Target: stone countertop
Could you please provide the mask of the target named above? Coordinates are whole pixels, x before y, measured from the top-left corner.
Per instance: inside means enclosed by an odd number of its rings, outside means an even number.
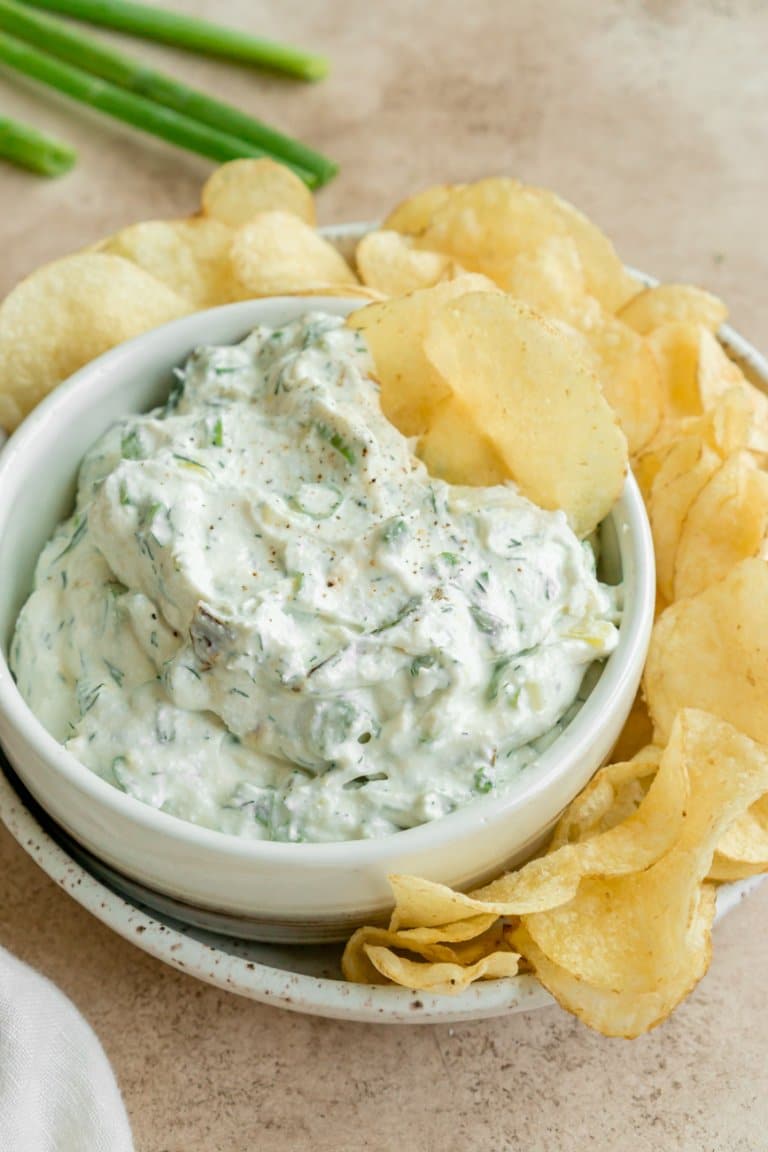
[[[318,198],[322,222],[374,218],[407,193],[429,183],[507,172],[560,191],[604,226],[628,262],[663,278],[698,282],[727,298],[735,325],[762,348],[768,347],[768,243],[762,218],[768,185],[767,69],[768,9],[760,0],[516,0],[384,0],[374,6],[348,0],[187,0],[176,5],[327,52],[334,64],[330,80],[311,88],[152,47],[146,56],[316,144],[340,160],[343,172]],[[50,976],[77,1004],[97,1031],[114,1065],[132,1119],[138,1152],[348,1152],[453,1152],[526,1149],[536,1152],[609,1152],[623,1146],[638,1152],[757,1152],[768,1147],[768,997],[768,884],[716,928],[713,968],[692,996],[663,1027],[633,1043],[597,1037],[557,1008],[470,1025],[379,1028],[301,1017],[238,999],[165,968],[102,927],[49,881],[4,831],[0,836],[0,943]],[[2,75],[1,107],[75,142],[80,166],[61,181],[48,183],[3,167],[0,173],[0,293],[39,263],[91,242],[128,221],[192,211],[209,165]]]

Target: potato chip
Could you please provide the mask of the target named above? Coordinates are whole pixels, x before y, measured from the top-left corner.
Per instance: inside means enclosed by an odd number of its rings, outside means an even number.
[[[648,344],[656,360],[659,371],[665,410],[668,417],[673,420],[700,415],[703,409],[699,388],[698,371],[701,334],[706,330],[695,324],[679,322],[664,325],[654,330],[648,338]]]
[[[230,256],[233,232],[218,220],[192,216],[189,220],[151,221],[132,225],[101,242],[96,250],[122,257],[139,266],[187,300],[196,308],[201,309],[227,303],[235,298],[233,291],[233,273]]]
[[[363,237],[356,249],[357,270],[363,283],[388,296],[401,296],[415,290],[430,287],[442,280],[449,278],[461,271],[452,259],[444,254],[414,249],[409,239],[394,231],[374,231]]]
[[[316,213],[312,194],[300,178],[290,169],[267,158],[243,158],[226,163],[215,170],[205,183],[202,193],[202,208],[204,213],[235,230],[248,223],[256,215],[263,212],[278,211],[290,213],[312,227],[316,226]]]
[[[644,335],[663,325],[677,322],[700,325],[714,332],[726,321],[728,312],[724,303],[715,296],[699,288],[690,285],[662,284],[642,291],[630,300],[619,312],[620,319],[637,332]]]
[[[594,367],[606,398],[616,413],[632,454],[639,452],[652,438],[660,425],[664,409],[664,399],[659,368],[653,354],[645,339],[614,317],[604,313],[584,332],[594,355]]]
[[[748,406],[750,418],[746,447],[761,454],[768,454],[768,396],[750,384],[739,367],[728,356],[719,341],[708,332],[703,332],[700,339],[697,378],[698,389],[705,408],[710,408],[725,396],[736,391]]]
[[[630,300],[641,290],[641,286],[626,270],[611,241],[590,219],[568,202],[549,190],[537,188],[536,192],[545,204],[552,208],[566,232],[576,245],[584,273],[586,290],[609,312],[615,312]]]
[[[298,217],[282,211],[270,211],[257,214],[235,232],[231,250],[231,259],[241,296],[255,296],[284,295],[323,283],[345,285],[358,283],[356,277],[337,250]]]
[[[432,928],[420,927],[399,932],[376,927],[364,927],[357,930],[346,944],[341,963],[343,977],[354,982],[375,983],[381,978],[367,956],[367,945],[373,945],[413,952],[427,960],[457,963],[461,955],[456,948],[471,941],[481,941],[469,959],[471,963],[497,948],[501,938],[501,927],[489,935],[489,930],[498,925],[498,918],[492,914],[484,914],[453,924]]]
[[[470,475],[475,486],[491,486],[504,483],[510,476],[504,460],[490,437],[477,426],[471,409],[459,396],[449,396],[432,409],[428,419],[429,428],[419,441],[418,454],[431,474],[455,485],[466,484]]]
[[[506,290],[546,316],[573,323],[600,310],[596,302],[587,296],[584,275],[577,247],[568,235],[553,235],[532,252],[522,252],[511,262],[506,277]]]
[[[603,767],[568,807],[556,826],[548,851],[550,853],[566,844],[578,843],[613,828],[634,813],[643,801],[658,770],[662,749],[648,744],[636,753],[632,759],[622,762],[611,763]]]
[[[688,778],[677,762],[671,757],[665,764],[663,758],[644,799],[624,822],[590,838],[577,842],[566,841],[556,851],[531,861],[521,869],[504,875],[467,896],[440,884],[410,876],[391,875],[390,880],[395,896],[395,906],[391,926],[395,930],[421,925],[432,927],[491,912],[501,916],[519,916],[560,906],[573,899],[585,877],[593,875],[620,875],[649,867],[673,846],[678,836],[688,800]],[[637,761],[630,769],[621,765],[624,780],[654,771],[656,760],[649,757]],[[592,795],[599,789],[602,777],[598,773]],[[615,765],[609,777],[615,781],[618,773]]]
[[[511,934],[512,942],[532,966],[537,978],[559,1004],[587,1025],[606,1036],[633,1039],[649,1031],[664,1021],[706,973],[711,957],[711,930],[716,906],[714,886],[705,885],[701,890],[688,927],[685,960],[678,969],[666,972],[664,981],[650,991],[615,989],[593,986],[575,976],[549,959],[537,945],[522,923]]]
[[[580,357],[578,346],[562,331],[547,322],[527,306],[502,294],[474,293],[445,304],[432,320],[423,344],[427,358],[450,391],[465,403],[471,422],[464,434],[487,437],[524,494],[544,509],[564,508],[577,533],[588,534],[607,514],[622,491],[627,463],[626,442],[592,372]],[[553,445],[557,445],[558,465],[552,468]],[[462,478],[465,484],[476,483],[470,473]]]
[[[429,224],[435,211],[441,206],[456,192],[464,188],[463,184],[442,184],[427,188],[400,203],[384,220],[382,228],[413,236],[424,231]]]
[[[748,810],[730,825],[718,842],[718,854],[721,860],[758,867],[762,870],[768,870],[768,795],[764,795],[754,802]]]
[[[520,253],[533,253],[554,236],[567,236],[567,230],[554,206],[546,202],[538,190],[527,187],[515,180],[503,178],[490,178],[452,191],[432,212],[427,227],[414,239],[418,247],[446,253],[467,269],[487,275],[505,290],[508,286],[509,270]]]
[[[732,883],[760,875],[768,871],[768,867],[763,864],[752,864],[740,861],[732,861],[716,852],[707,879],[715,883]]]
[[[416,991],[427,991],[448,994],[460,993],[473,982],[479,979],[492,979],[517,976],[520,957],[515,951],[507,950],[493,952],[469,966],[448,962],[424,963],[399,956],[389,948],[367,944],[365,950],[368,958],[376,970],[387,979]]]
[[[701,708],[736,726],[753,739],[768,744],[768,563],[760,558],[742,561],[723,579],[695,597],[678,601],[665,611],[654,626],[644,676],[644,692],[658,743],[667,742],[676,714],[683,708]]]
[[[676,557],[681,531],[690,506],[709,479],[718,469],[720,462],[718,455],[696,434],[679,439],[666,456],[652,484],[648,504],[649,517],[653,536],[656,565],[657,584],[662,594],[668,601],[672,601]]]
[[[768,527],[768,474],[758,470],[752,457],[747,452],[736,452],[713,474],[690,505],[681,530],[674,563],[674,599],[697,595],[710,585],[724,578],[739,561],[758,555]]]
[[[364,333],[381,387],[381,403],[384,414],[406,436],[420,435],[429,426],[432,413],[440,402],[448,397],[450,391],[428,362],[423,347],[423,341],[432,315],[447,301],[468,292],[497,289],[483,276],[465,275],[424,290],[356,311],[348,317],[347,323]]]
[[[121,342],[191,311],[189,303],[141,268],[116,255],[83,252],[43,266],[20,283],[0,305],[0,379],[3,391],[0,395],[0,414],[9,432],[54,387],[89,362]]]
[[[721,836],[768,788],[768,750],[710,714],[688,708],[677,715],[649,799],[661,774],[672,769],[690,781],[690,793],[672,847],[647,869],[622,876],[597,875],[583,879],[573,900],[563,906],[525,916],[524,927],[540,950],[572,976],[601,989],[646,993],[669,987],[669,1011],[700,977],[702,942],[691,948],[690,927],[701,899],[701,888]]]

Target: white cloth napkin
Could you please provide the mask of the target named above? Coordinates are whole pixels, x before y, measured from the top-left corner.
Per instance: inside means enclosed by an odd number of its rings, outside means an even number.
[[[72,1003],[49,981],[0,948],[0,1149],[4,1152],[132,1152],[133,1144],[126,1112],[110,1066],[99,1041]]]

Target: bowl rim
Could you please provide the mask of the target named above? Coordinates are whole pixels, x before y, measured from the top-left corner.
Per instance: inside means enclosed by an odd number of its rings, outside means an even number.
[[[43,727],[19,692],[9,668],[5,651],[0,648],[0,736],[4,725],[13,728],[31,750],[58,773],[73,791],[122,819],[139,825],[144,833],[165,837],[185,846],[254,865],[288,863],[324,866],[375,865],[391,856],[446,845],[481,827],[507,818],[514,811],[534,801],[584,757],[594,740],[595,729],[634,674],[639,650],[644,661],[653,618],[655,594],[654,553],[646,511],[637,484],[629,470],[624,489],[611,514],[621,509],[636,543],[635,593],[629,610],[625,604],[618,647],[609,657],[594,689],[568,726],[504,794],[479,797],[446,816],[381,838],[303,843],[245,839],[198,825],[155,808],[117,789],[81,763]],[[129,371],[135,355],[170,340],[193,345],[200,342],[198,335],[212,315],[243,316],[243,331],[259,322],[256,314],[263,305],[294,306],[345,314],[351,304],[363,307],[366,301],[353,297],[293,297],[259,298],[200,311],[162,325],[121,344],[84,366],[51,392],[18,427],[0,454],[0,544],[20,483],[14,474],[24,472],[27,449],[60,433],[61,425],[71,426],[88,397],[109,388],[116,375]],[[346,233],[350,226],[327,232]]]

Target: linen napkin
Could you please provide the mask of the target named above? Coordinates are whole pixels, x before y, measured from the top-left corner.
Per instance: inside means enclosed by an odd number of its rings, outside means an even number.
[[[52,983],[0,948],[0,1151],[5,1152],[132,1152],[133,1146],[127,1115],[110,1066],[99,1041],[74,1006]]]

